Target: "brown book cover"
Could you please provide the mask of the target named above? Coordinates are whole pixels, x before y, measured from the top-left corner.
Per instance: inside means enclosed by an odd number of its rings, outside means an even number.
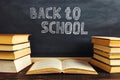
[[[96,59],[92,58],[93,59],[89,62],[92,64],[97,67],[102,69],[110,73],[120,73],[120,66],[111,66],[100,61]]]
[[[0,44],[0,51],[14,51],[19,50],[30,47],[30,42],[27,42],[23,43],[11,45],[7,44],[3,45],[5,44]]]
[[[120,47],[112,47],[106,46],[95,44],[94,45],[94,49],[102,50],[102,51],[110,53],[120,53]]]
[[[94,49],[94,53],[95,53],[99,55],[103,56],[110,59],[119,59],[120,57],[120,53],[110,53],[102,51],[103,50]]]
[[[100,55],[94,53],[93,58],[94,58],[102,62],[112,66],[120,66],[120,58],[114,59],[112,59],[106,58]]]
[[[0,60],[0,65],[1,63],[0,69],[0,73],[18,73],[19,72],[28,66],[31,65],[31,60],[30,55],[26,55],[22,57],[15,60]]]
[[[120,46],[120,38],[119,37],[115,37],[101,36],[92,36],[92,43],[97,44],[108,46]]]
[[[31,49],[29,48],[24,48],[24,49],[13,51],[0,51],[0,59],[7,60],[14,60],[21,57],[26,55],[31,54]]]
[[[28,39],[28,38],[30,35],[31,34],[0,34],[0,44],[16,44],[26,42],[30,41]]]

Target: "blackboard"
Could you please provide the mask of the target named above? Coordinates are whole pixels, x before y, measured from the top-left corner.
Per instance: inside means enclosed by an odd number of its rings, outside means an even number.
[[[26,33],[33,34],[29,37],[31,44],[32,56],[48,56],[52,57],[55,56],[59,57],[61,56],[65,57],[66,56],[76,57],[81,56],[92,56],[93,52],[93,46],[91,42],[91,36],[97,35],[108,36],[120,36],[120,0],[0,0],[0,33]],[[48,32],[50,31],[44,32],[44,28],[40,25],[45,21],[49,23],[44,23],[47,24],[47,28],[52,21],[53,25],[52,30],[56,30],[56,24],[55,26],[54,23],[59,23],[61,26],[63,22],[64,26],[68,24],[72,25],[72,29],[70,28],[66,28],[66,33],[64,30],[63,33],[59,32]],[[88,33],[83,34],[79,33],[79,34],[67,31],[67,29],[73,31],[73,27],[75,21],[76,22],[80,23],[79,27],[84,26],[84,31]],[[57,11],[58,9],[59,15],[58,14],[53,16],[53,12],[55,15],[55,11]],[[41,10],[46,14],[40,14]],[[66,14],[68,14],[67,17],[66,19]],[[47,15],[46,11],[47,12],[49,13]],[[78,24],[77,27],[78,29]]]

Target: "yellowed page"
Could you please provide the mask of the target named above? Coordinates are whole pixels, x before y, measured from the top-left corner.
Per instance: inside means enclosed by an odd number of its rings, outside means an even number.
[[[87,62],[86,61],[74,60],[64,60],[62,63],[63,68],[62,66],[63,70],[68,69],[76,69],[77,71],[77,69],[91,71],[95,71],[91,65]]]
[[[45,59],[47,60],[43,60],[35,62],[30,69],[27,74],[29,74],[30,73],[31,75],[33,70],[34,74],[37,74],[43,72],[43,75],[45,71],[46,73],[48,69],[51,70],[53,70],[55,68],[56,69],[62,70],[62,62],[58,59]],[[39,72],[38,73],[38,71],[39,71]],[[49,71],[48,70],[48,72],[49,72]],[[53,72],[54,72],[55,71],[53,71]],[[51,72],[52,72],[52,71],[51,71]]]
[[[120,38],[118,37],[113,37],[101,36],[92,36],[92,38],[98,38],[102,39],[115,40],[120,40]]]

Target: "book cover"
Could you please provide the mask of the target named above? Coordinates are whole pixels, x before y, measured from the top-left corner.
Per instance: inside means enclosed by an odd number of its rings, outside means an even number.
[[[0,34],[0,44],[17,44],[27,42],[29,42],[28,37],[31,35],[29,34]]]

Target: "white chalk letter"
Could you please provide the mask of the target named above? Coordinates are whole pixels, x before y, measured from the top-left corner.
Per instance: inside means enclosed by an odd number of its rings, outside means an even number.
[[[88,33],[88,31],[84,31],[84,22],[81,22],[81,35],[87,35]]]
[[[53,19],[57,19],[55,18],[61,19],[61,17],[59,13],[61,9],[61,7],[58,7],[56,10],[56,7],[53,7]]]
[[[73,19],[72,18],[70,15],[71,11],[70,7],[67,7],[65,10],[66,15],[66,19],[69,20]]]
[[[35,7],[31,7],[30,10],[30,18],[32,19],[36,19],[37,18],[37,14],[36,9]]]
[[[49,11],[53,10],[52,9],[52,7],[48,7],[47,9],[46,7],[46,18],[48,19],[52,19],[52,16],[49,15]]]
[[[55,34],[55,31],[53,29],[54,26],[52,26],[56,24],[55,20],[54,22],[53,20],[51,23],[50,21],[49,28],[49,32],[53,34]]]
[[[78,35],[80,32],[80,22],[74,22],[73,27],[73,34]]]
[[[48,31],[48,26],[47,28],[48,22],[49,21],[43,21],[41,24],[41,25],[44,30],[41,31],[41,33],[47,33]]]
[[[72,23],[70,22],[66,22],[65,25],[65,33],[67,34],[71,34],[72,32]]]
[[[41,7],[40,6],[39,11],[38,19],[42,19],[41,18],[45,19],[45,16],[44,9],[45,8]]]
[[[61,26],[59,21],[58,23],[57,21],[56,25],[57,29],[56,27],[56,34],[60,34],[58,33],[63,34],[64,34],[64,22],[61,22]]]
[[[81,15],[81,9],[79,7],[75,7],[73,10],[73,19],[75,20],[79,20]]]

